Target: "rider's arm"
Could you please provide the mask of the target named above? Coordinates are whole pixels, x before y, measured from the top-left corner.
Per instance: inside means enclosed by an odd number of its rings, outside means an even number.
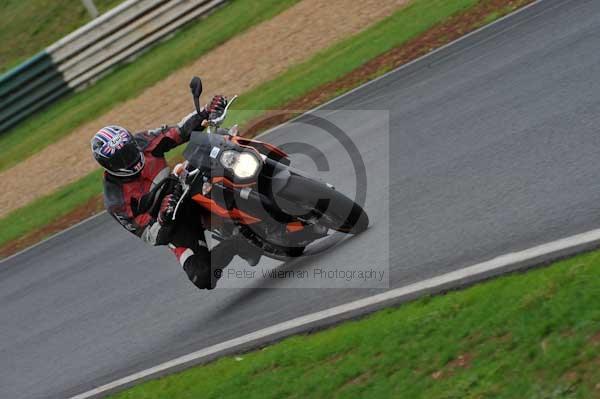
[[[125,229],[139,237],[144,241],[152,245],[166,245],[169,241],[170,229],[164,228],[159,224],[157,220],[148,213],[134,215],[134,206],[124,202],[123,193],[119,186],[105,181],[104,198],[105,206],[109,214],[122,225]]]
[[[178,126],[164,126],[160,128],[136,134],[136,139],[144,149],[145,152],[148,151],[155,157],[163,157],[165,153],[180,145],[189,141],[190,133],[185,131]]]
[[[171,226],[166,227],[162,226],[157,220],[147,213],[139,215],[135,217],[131,217],[125,212],[109,209],[109,213],[125,228],[140,238],[145,242],[151,245],[166,245],[170,241],[171,231]]]
[[[184,118],[176,126],[163,126],[157,129],[142,132],[135,135],[137,143],[145,152],[149,152],[156,157],[163,157],[165,153],[182,144],[188,142],[192,131],[199,131],[203,130],[202,123],[208,116],[208,111],[201,110],[199,116],[195,111]]]
[[[175,126],[164,126],[158,129],[140,133],[136,135],[136,139],[141,146],[146,151],[150,151],[154,157],[163,157],[165,153],[189,140],[192,132],[204,130],[203,122],[213,115],[219,115],[225,108],[227,101],[224,96],[215,96],[209,105],[205,108],[201,109],[199,114],[194,111],[186,116]]]

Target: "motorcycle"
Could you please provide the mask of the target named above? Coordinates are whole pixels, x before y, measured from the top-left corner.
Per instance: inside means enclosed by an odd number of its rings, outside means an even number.
[[[174,167],[171,179],[176,179],[182,188],[183,193],[172,218],[177,222],[178,217],[189,217],[189,212],[180,215],[180,208],[190,204],[196,209],[193,213],[217,241],[242,237],[268,257],[280,260],[301,256],[308,245],[329,235],[330,230],[350,234],[357,234],[366,230],[370,220],[362,207],[338,191],[330,184],[319,181],[292,167],[288,155],[276,146],[256,140],[239,137],[237,125],[227,129],[221,127],[227,115],[227,111],[238,96],[234,96],[228,103],[222,114],[208,119],[206,131],[193,132],[184,152],[185,162]],[[200,114],[201,78],[194,77],[190,83],[195,109]]]

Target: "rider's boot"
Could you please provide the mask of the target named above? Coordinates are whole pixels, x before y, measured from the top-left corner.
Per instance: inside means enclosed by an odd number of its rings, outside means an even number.
[[[259,262],[262,255],[262,251],[249,243],[248,243],[246,239],[240,237],[236,239],[236,251],[238,255],[242,258],[251,266],[256,266]]]

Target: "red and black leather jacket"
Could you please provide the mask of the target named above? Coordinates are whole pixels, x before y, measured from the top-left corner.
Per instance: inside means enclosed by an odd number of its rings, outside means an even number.
[[[134,134],[135,139],[145,158],[145,165],[138,175],[126,178],[113,176],[105,171],[104,176],[104,201],[107,211],[125,228],[152,245],[163,244],[158,239],[161,227],[157,221],[157,215],[152,215],[148,213],[138,212],[138,206],[142,197],[169,175],[170,170],[165,158],[165,153],[181,144],[189,141],[190,132],[177,126],[173,127],[164,127],[157,129]]]

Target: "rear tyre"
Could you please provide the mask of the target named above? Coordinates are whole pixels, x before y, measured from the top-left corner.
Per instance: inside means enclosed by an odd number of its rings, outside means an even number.
[[[345,233],[354,234],[358,234],[366,230],[369,224],[369,220],[368,216],[362,207],[341,193],[321,182],[310,179],[300,175],[292,174],[288,182],[278,195],[285,200],[300,206],[305,211],[309,212],[318,219],[318,223],[331,229]]]

